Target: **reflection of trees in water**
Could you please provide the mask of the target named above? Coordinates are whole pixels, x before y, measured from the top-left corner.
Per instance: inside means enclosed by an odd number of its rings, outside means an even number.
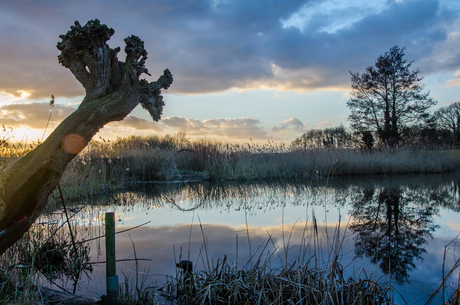
[[[441,207],[456,211],[460,211],[460,173],[447,175],[425,175],[389,177],[385,176],[335,179],[301,182],[219,183],[162,184],[156,185],[146,184],[130,188],[128,191],[114,194],[112,200],[102,199],[103,205],[121,205],[129,209],[133,204],[147,210],[153,208],[163,208],[185,210],[246,211],[249,215],[287,206],[310,206],[327,205],[328,209],[332,207],[351,207],[350,213],[352,217],[351,229],[355,232],[356,252],[358,256],[368,257],[381,268],[384,273],[391,274],[396,281],[403,282],[408,280],[408,271],[415,267],[416,260],[421,260],[425,245],[435,229],[433,217]]]
[[[286,206],[324,205],[325,202],[340,205],[345,204],[346,189],[328,186],[326,180],[314,185],[307,183],[270,182],[246,183],[214,183],[208,182],[184,184],[147,184],[141,185],[124,192],[113,195],[111,204],[123,205],[131,203],[185,210],[197,209],[204,210],[218,209],[222,211],[245,210],[251,213],[257,211],[261,212]]]
[[[460,176],[456,179],[452,179],[451,183],[446,184],[444,187],[440,188],[438,192],[431,192],[429,196],[430,201],[435,201],[440,206],[448,208],[457,212],[460,212]]]
[[[438,227],[433,222],[433,216],[437,213],[437,209],[431,205],[426,204],[427,199],[426,195],[416,190],[404,189],[400,187],[387,187],[382,189],[368,188],[362,190],[360,200],[355,201],[351,213],[353,221],[349,228],[355,233],[355,251],[358,257],[366,256],[371,259],[372,263],[379,264],[380,269],[386,274],[390,274],[398,283],[405,283],[409,277],[408,272],[415,267],[414,259],[422,260],[421,255],[426,252],[424,246],[427,242],[427,238],[432,238],[432,232]]]
[[[405,192],[416,192],[425,199],[420,204],[430,204],[444,207],[460,212],[460,174],[446,175],[437,175],[398,176],[389,178],[385,176],[371,177],[347,177],[335,179],[324,179],[300,182],[286,182],[280,181],[249,183],[239,183],[233,182],[217,183],[209,182],[180,184],[176,183],[156,184],[142,184],[134,185],[127,190],[112,195],[112,199],[103,198],[94,205],[143,205],[147,209],[151,207],[161,207],[185,210],[197,209],[202,210],[217,209],[221,211],[228,211],[245,209],[249,212],[265,211],[285,206],[327,205],[334,207],[341,207],[356,202],[358,196],[362,196],[363,190],[378,188],[400,188]]]

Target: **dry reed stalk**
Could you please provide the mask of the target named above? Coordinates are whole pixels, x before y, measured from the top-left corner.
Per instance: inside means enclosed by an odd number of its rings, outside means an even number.
[[[210,267],[208,258],[201,257],[209,255],[207,241],[202,226],[200,225],[203,241],[204,254],[200,249],[200,256],[206,269],[202,271],[188,272],[183,271],[178,277],[176,284],[168,286],[163,292],[167,296],[174,298],[181,304],[331,304],[392,304],[389,295],[390,287],[385,287],[378,283],[380,279],[372,280],[373,272],[367,277],[360,277],[361,271],[356,278],[346,277],[338,258],[344,239],[337,235],[344,234],[336,227],[335,236],[331,238],[327,237],[331,250],[329,254],[325,254],[328,259],[320,269],[319,263],[313,261],[311,256],[305,263],[299,258],[292,263],[288,263],[288,256],[280,254],[269,232],[269,238],[256,249],[252,251],[247,263],[240,269],[226,256]],[[320,251],[318,227],[314,216],[313,219],[313,229],[315,244],[314,251]],[[290,249],[293,228],[283,242],[283,250],[287,253]],[[271,267],[271,262],[274,255],[281,261],[281,266],[276,268]],[[271,253],[267,250],[270,243],[275,248]],[[324,254],[315,252],[313,256],[318,257]]]
[[[225,256],[210,273],[193,273],[185,280],[178,283],[177,290],[180,304],[322,304],[391,304],[388,295],[388,289],[369,279],[364,279],[355,280],[351,278],[347,279],[343,278],[339,268],[331,273],[306,266],[300,266],[288,265],[279,269],[269,268],[267,263],[243,270],[236,271],[231,268]]]
[[[203,176],[213,180],[306,180],[344,175],[425,173],[443,172],[460,168],[460,159],[455,151],[413,149],[407,148],[374,150],[370,152],[357,149],[301,149],[271,142],[262,146],[252,143],[241,144],[202,139],[191,141],[180,136],[166,137],[140,137],[120,138],[114,141],[93,142],[68,166],[61,182],[65,194],[67,188],[75,184],[75,178],[82,188],[71,192],[75,194],[84,193],[85,189],[92,193],[97,193],[97,189],[92,185],[107,185],[114,181],[121,183],[132,180],[172,180],[185,174],[200,172]],[[4,165],[15,161],[10,157],[22,155],[22,148],[2,147],[5,151]]]

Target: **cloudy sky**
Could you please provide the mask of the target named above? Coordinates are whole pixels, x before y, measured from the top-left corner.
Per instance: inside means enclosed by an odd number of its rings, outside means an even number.
[[[173,134],[183,130],[190,136],[246,141],[280,140],[288,143],[310,129],[346,124],[349,111],[346,105],[350,89],[350,72],[361,72],[393,46],[406,47],[406,58],[414,61],[413,68],[419,68],[427,89],[442,107],[460,100],[460,2],[456,0],[326,0],[81,0],[77,1],[55,0],[0,0],[0,123],[13,128],[17,140],[42,138],[49,119],[47,134],[79,105],[85,91],[70,72],[58,63],[56,44],[77,19],[81,24],[96,18],[116,31],[108,43],[113,48],[124,45],[123,38],[135,34],[142,39],[149,54],[146,65],[152,75],[148,80],[154,80],[168,67],[174,76],[174,83],[165,93],[166,104],[162,120],[156,124],[141,107],[136,108],[124,121],[111,124],[102,129],[96,137],[111,138],[130,135]],[[51,113],[48,104],[52,93],[56,103]]]

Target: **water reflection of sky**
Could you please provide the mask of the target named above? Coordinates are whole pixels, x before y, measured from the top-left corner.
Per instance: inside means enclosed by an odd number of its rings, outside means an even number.
[[[145,226],[116,236],[117,259],[134,258],[134,245],[137,257],[152,260],[139,262],[138,271],[147,276],[147,283],[156,282],[158,286],[166,280],[166,275],[176,276],[175,262],[180,258],[189,258],[197,269],[206,269],[225,255],[241,269],[249,260],[250,253],[254,254],[260,245],[264,245],[271,238],[261,257],[270,256],[270,262],[275,269],[283,261],[307,260],[313,256],[310,263],[320,267],[325,265],[333,250],[333,240],[339,230],[339,241],[345,236],[339,256],[348,276],[355,276],[361,271],[368,276],[374,270],[373,277],[389,282],[391,277],[366,258],[355,258],[356,236],[347,225],[357,221],[361,214],[355,215],[357,210],[370,211],[370,218],[376,210],[369,210],[369,205],[378,208],[391,205],[389,197],[382,196],[384,190],[397,189],[397,201],[401,208],[398,215],[401,219],[422,206],[433,226],[438,226],[422,247],[427,251],[414,259],[415,268],[409,272],[409,280],[403,284],[392,283],[399,292],[394,294],[398,304],[403,302],[403,297],[410,304],[425,304],[424,294],[434,291],[440,283],[445,246],[459,234],[460,225],[458,187],[459,175],[438,175],[390,178],[339,179],[328,181],[317,181],[300,184],[281,183],[218,185],[205,184],[187,185],[145,185],[100,201],[83,209],[75,218],[80,226],[87,230],[80,230],[80,238],[97,236],[103,233],[102,225],[105,212],[115,212],[117,232],[147,222]],[[100,296],[105,290],[105,264],[97,264],[91,281],[85,278],[80,282],[80,290],[88,295]],[[118,262],[117,268],[121,283],[124,274],[133,276],[136,271],[135,262]],[[94,241],[91,245],[93,261],[105,261],[103,241]],[[446,272],[457,258],[458,247],[454,242],[447,253]],[[315,240],[313,223],[316,219],[319,234]],[[449,280],[452,285],[459,277],[455,275]],[[381,210],[380,214],[385,215],[389,210]],[[433,207],[433,212],[426,212]]]

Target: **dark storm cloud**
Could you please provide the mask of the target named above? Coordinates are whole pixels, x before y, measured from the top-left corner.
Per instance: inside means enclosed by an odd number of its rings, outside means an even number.
[[[174,74],[174,83],[170,90],[180,93],[202,93],[222,91],[232,88],[252,88],[260,86],[284,89],[307,90],[331,87],[349,87],[349,71],[359,71],[374,63],[377,57],[395,45],[406,46],[408,58],[415,60],[414,67],[419,67],[422,73],[436,73],[439,69],[453,71],[460,67],[459,39],[451,29],[458,20],[458,11],[446,9],[439,1],[421,0],[390,2],[380,11],[368,13],[358,7],[339,8],[315,14],[303,23],[303,27],[284,27],[283,22],[302,9],[313,9],[323,1],[290,0],[286,1],[233,0],[109,1],[4,1],[0,3],[0,45],[0,90],[17,96],[20,89],[30,92],[33,98],[45,97],[54,94],[62,96],[84,95],[84,90],[68,70],[58,65],[56,43],[60,40],[58,36],[67,32],[76,19],[83,23],[95,18],[115,29],[115,34],[109,42],[110,47],[123,46],[123,38],[134,33],[145,41],[145,46],[150,55],[146,65],[153,76],[148,80],[154,80],[167,67]],[[338,19],[356,12],[360,13],[359,18],[344,26],[336,25]],[[119,56],[122,61],[124,56],[122,51]],[[336,29],[326,30],[333,25]]]
[[[70,24],[62,16],[70,7],[64,8],[61,2],[45,1],[41,2],[25,1],[18,2],[2,1],[0,5],[0,85],[0,91],[17,96],[19,95],[18,90],[25,90],[31,93],[32,98],[48,97],[52,94],[62,96],[75,96],[84,94],[84,90],[70,73],[58,64],[57,57],[59,53],[55,46],[63,29],[68,28]]]
[[[274,64],[288,70],[310,69],[318,72],[311,75],[305,75],[302,79],[294,80],[296,87],[308,87],[312,88],[334,86],[344,83],[349,87],[349,76],[348,71],[362,70],[366,67],[374,64],[377,58],[393,46],[398,45],[407,47],[407,52],[411,58],[416,60],[415,67],[420,60],[430,58],[434,55],[432,47],[447,40],[446,31],[443,26],[447,23],[456,21],[451,16],[442,12],[437,1],[423,1],[406,1],[391,4],[380,13],[367,16],[349,26],[332,33],[326,32],[310,32],[308,23],[303,33],[297,28],[277,29],[273,36],[270,47]]]

